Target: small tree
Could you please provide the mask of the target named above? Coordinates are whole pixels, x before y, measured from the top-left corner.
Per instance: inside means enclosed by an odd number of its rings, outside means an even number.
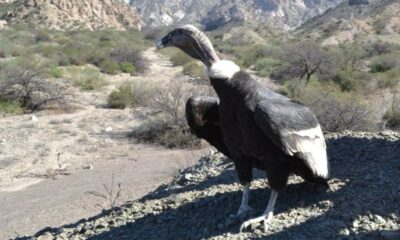
[[[285,52],[281,58],[282,62],[286,62],[286,64],[281,70],[281,75],[286,76],[290,78],[296,78],[305,79],[307,84],[310,80],[313,75],[317,73],[322,74],[327,74],[332,73],[335,67],[334,61],[327,51],[321,48],[315,43],[311,41],[304,41],[293,45]]]

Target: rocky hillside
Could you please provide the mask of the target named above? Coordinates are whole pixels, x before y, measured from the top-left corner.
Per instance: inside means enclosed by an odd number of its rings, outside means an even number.
[[[157,26],[190,23],[196,22],[201,23],[209,29],[213,29],[230,22],[239,21],[244,21],[254,23],[267,22],[275,26],[288,30],[299,26],[305,21],[315,16],[323,13],[328,9],[334,7],[344,1],[342,0],[329,0],[325,1],[315,0],[297,0],[293,1],[275,0],[252,0],[248,1],[220,0],[195,1],[171,0],[165,1],[163,0],[130,0],[131,5],[136,7],[146,23],[152,26]]]
[[[48,228],[39,232],[33,237],[27,237],[19,239],[90,239],[94,240],[109,239],[246,239],[291,240],[311,239],[394,240],[400,239],[400,162],[398,157],[400,153],[400,134],[388,132],[378,133],[357,133],[348,132],[339,134],[331,134],[327,136],[328,150],[331,168],[330,189],[326,192],[320,192],[297,177],[292,176],[286,189],[278,198],[274,218],[271,223],[269,232],[263,233],[258,226],[252,226],[252,232],[238,233],[241,220],[232,217],[240,203],[241,191],[232,162],[219,154],[212,154],[201,159],[197,165],[183,171],[169,184],[160,186],[157,190],[137,201],[128,203],[120,208],[108,211],[89,219],[85,219],[67,226],[56,228]],[[260,215],[265,208],[270,191],[263,172],[256,172],[256,179],[253,183],[250,195],[250,205],[254,208],[253,215]]]
[[[98,29],[107,29],[109,28],[121,30],[126,29],[140,29],[143,24],[135,9],[130,6],[123,1],[119,0],[28,0],[4,1],[1,2],[7,2],[0,5],[2,14],[0,18],[12,23],[32,23],[43,27],[55,29],[80,29],[80,28],[93,30]]]
[[[314,18],[310,20],[299,29],[297,33],[303,33],[307,35],[311,35],[315,38],[320,38],[327,39],[326,44],[335,44],[349,40],[351,41],[357,37],[372,35],[395,35],[400,34],[400,2],[397,0],[348,0],[340,5],[336,8],[331,10],[320,16]]]
[[[153,26],[161,26],[177,24],[184,23],[195,23],[201,22],[203,18],[207,15],[210,10],[218,4],[222,0],[207,0],[203,1],[191,0],[131,0],[130,4],[136,8],[143,19],[146,23],[146,25]]]

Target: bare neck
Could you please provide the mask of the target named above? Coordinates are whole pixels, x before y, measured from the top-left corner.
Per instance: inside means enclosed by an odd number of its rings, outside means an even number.
[[[194,51],[194,55],[197,55],[200,60],[209,68],[214,64],[219,61],[220,61],[220,59],[216,53],[213,46],[208,38],[203,34],[200,34],[202,35],[192,37],[190,43],[191,47]]]

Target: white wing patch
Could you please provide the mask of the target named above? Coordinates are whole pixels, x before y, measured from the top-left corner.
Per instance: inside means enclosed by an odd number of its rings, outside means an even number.
[[[208,69],[207,74],[209,78],[224,79],[229,79],[236,73],[240,71],[240,67],[233,62],[231,61],[226,60],[222,60],[215,63]]]
[[[300,153],[314,174],[320,177],[327,178],[328,176],[328,161],[327,157],[325,141],[320,125],[317,126],[317,127],[310,129],[298,131],[282,131],[283,139],[285,139],[284,145],[285,145],[287,149],[287,153],[293,156],[297,153]]]

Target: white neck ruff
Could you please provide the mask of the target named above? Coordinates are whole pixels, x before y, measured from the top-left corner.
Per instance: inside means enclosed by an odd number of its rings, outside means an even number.
[[[212,65],[211,67],[207,69],[207,74],[209,78],[220,79],[229,79],[236,73],[240,71],[240,67],[238,65],[231,61],[227,60],[220,60]]]

